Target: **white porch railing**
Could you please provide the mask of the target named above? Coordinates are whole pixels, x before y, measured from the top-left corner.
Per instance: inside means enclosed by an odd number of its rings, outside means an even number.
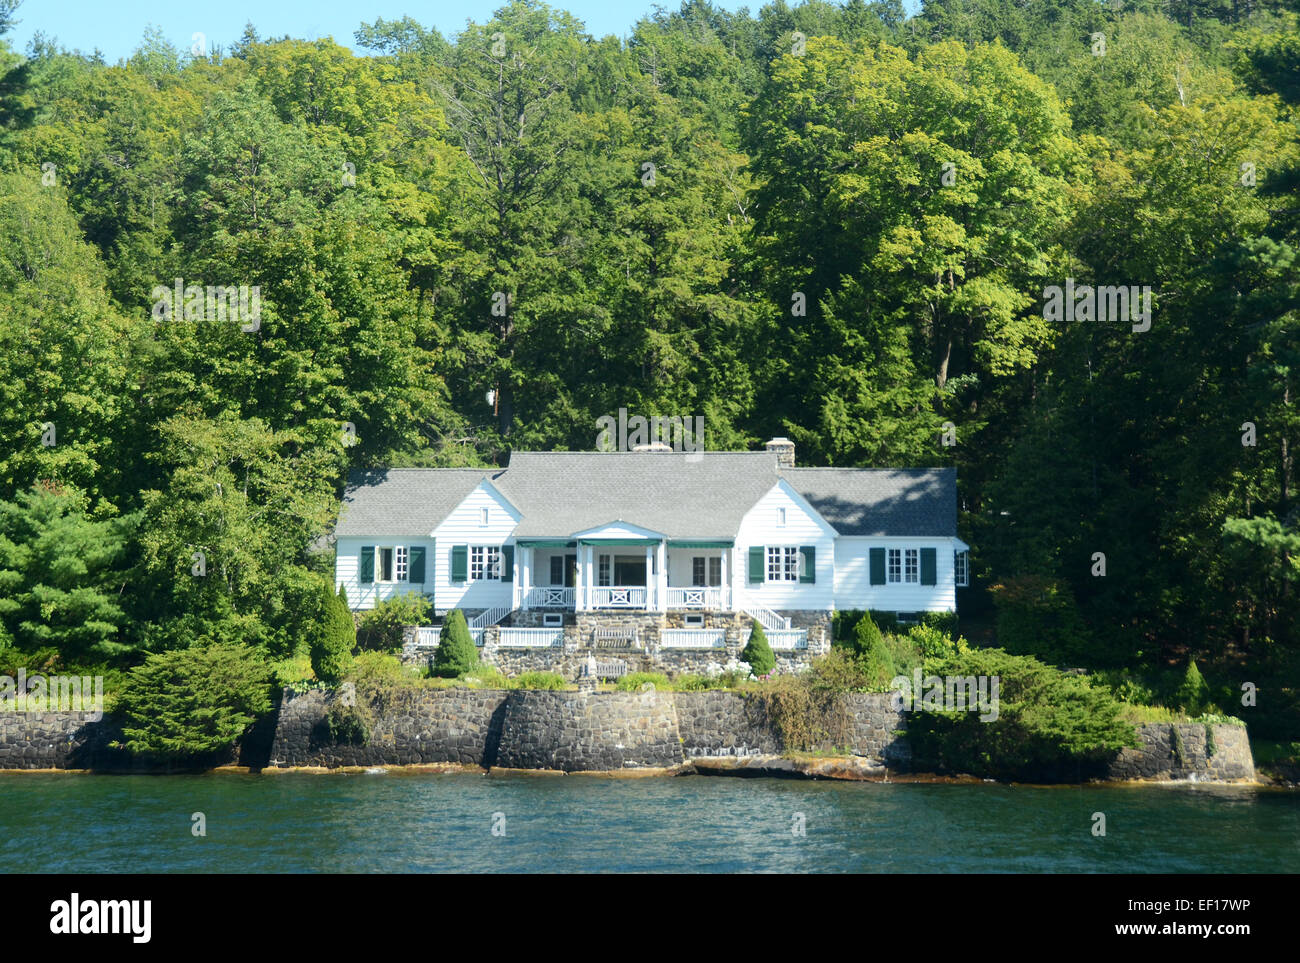
[[[531,587],[526,593],[522,603],[524,608],[545,607],[554,607],[573,608],[576,600],[576,589],[571,587],[543,587]]]
[[[563,628],[501,628],[499,634],[498,646],[504,648],[533,648],[558,647],[563,644]]]
[[[770,647],[775,651],[787,651],[807,648],[807,629],[784,629],[765,631]]]
[[[763,626],[767,632],[786,630],[791,627],[790,619],[779,615],[772,610],[757,604],[751,604],[743,607],[744,612]]]
[[[724,611],[730,609],[730,588],[724,586],[720,587],[667,587],[667,608],[672,609],[702,609]]]
[[[436,648],[440,642],[441,627],[435,626],[421,626],[415,628],[414,645],[418,648]],[[483,646],[484,628],[469,628],[470,635],[476,646]]]
[[[647,608],[647,589],[643,587],[592,587],[591,592],[591,608],[636,608],[643,609]]]
[[[660,632],[660,644],[663,648],[686,649],[706,649],[725,648],[725,629],[665,629]]]

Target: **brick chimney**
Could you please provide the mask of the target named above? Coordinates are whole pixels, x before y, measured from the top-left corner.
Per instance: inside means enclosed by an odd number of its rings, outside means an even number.
[[[795,468],[795,444],[786,437],[776,437],[766,442],[765,449],[776,454],[779,468]]]

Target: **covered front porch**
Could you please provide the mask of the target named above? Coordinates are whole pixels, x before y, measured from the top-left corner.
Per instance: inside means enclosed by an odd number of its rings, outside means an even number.
[[[733,545],[731,541],[673,540],[656,533],[629,531],[624,525],[618,537],[586,534],[567,539],[537,540],[520,539],[517,544],[517,574],[515,607],[524,610],[547,608],[577,611],[624,610],[659,612],[674,610],[728,611],[733,609],[731,582]]]

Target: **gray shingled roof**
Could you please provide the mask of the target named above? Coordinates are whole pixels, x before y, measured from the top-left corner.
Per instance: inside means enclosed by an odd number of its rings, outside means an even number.
[[[514,534],[519,538],[557,538],[620,521],[678,538],[733,539],[744,516],[782,476],[842,535],[956,537],[956,469],[914,469],[799,468],[778,470],[775,454],[765,452],[705,452],[701,456],[678,452],[513,452],[507,469],[395,469],[358,472],[350,476],[335,534],[339,536],[424,536],[437,527],[485,477],[523,514]]]
[[[733,538],[745,513],[777,482],[776,456],[767,452],[709,452],[698,454],[667,452],[513,452],[508,470],[499,478],[499,487],[524,516],[515,533],[517,537],[564,536],[621,520],[675,538]]]
[[[842,536],[894,536],[957,537],[956,469],[950,468],[912,469],[795,468],[782,470],[782,474]]]
[[[464,499],[483,479],[499,473],[499,469],[413,469],[361,470],[350,474],[335,532],[336,536],[390,535],[395,536],[428,536]]]

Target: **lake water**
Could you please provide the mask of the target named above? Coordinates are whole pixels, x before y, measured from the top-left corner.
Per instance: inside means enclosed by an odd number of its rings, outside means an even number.
[[[272,776],[218,773],[192,776],[130,776],[67,774],[0,774],[0,850],[6,870],[25,872],[606,872],[1300,872],[1300,793],[1239,787],[1180,785],[1077,787],[837,782],[701,777],[618,779],[582,776],[432,774],[285,774]],[[195,812],[206,816],[206,838],[191,832]],[[1106,836],[1092,835],[1095,812],[1105,813]],[[800,813],[805,835],[795,835]]]

